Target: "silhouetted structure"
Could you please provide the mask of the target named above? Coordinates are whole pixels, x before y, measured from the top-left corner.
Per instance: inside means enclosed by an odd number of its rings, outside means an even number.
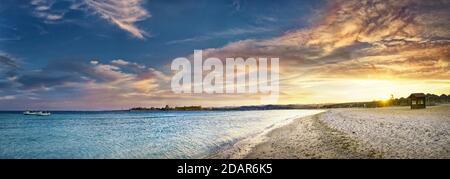
[[[410,99],[410,103],[411,109],[421,109],[426,108],[426,95],[423,93],[413,93],[407,98]]]

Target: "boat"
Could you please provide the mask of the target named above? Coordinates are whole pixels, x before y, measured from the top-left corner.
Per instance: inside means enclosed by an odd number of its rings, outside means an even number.
[[[36,112],[30,111],[26,111],[22,114],[26,115],[30,115],[41,116],[49,116],[52,114],[49,112],[38,111]]]

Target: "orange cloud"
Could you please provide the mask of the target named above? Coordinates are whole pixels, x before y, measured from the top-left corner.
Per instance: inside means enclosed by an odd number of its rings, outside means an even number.
[[[264,40],[244,40],[231,43],[221,48],[206,49],[204,55],[222,58],[229,57],[280,57],[281,89],[284,95],[284,102],[312,102],[315,97],[325,96],[329,99],[320,101],[364,100],[376,98],[378,91],[368,90],[366,94],[356,91],[362,91],[366,88],[381,89],[376,85],[385,85],[389,83],[363,83],[366,85],[355,85],[354,81],[367,80],[365,81],[389,80],[399,85],[388,84],[404,91],[401,95],[417,90],[432,91],[438,93],[450,93],[450,87],[448,83],[450,79],[450,15],[449,9],[450,1],[390,0],[369,0],[365,1],[353,0],[338,0],[329,2],[326,8],[320,11],[316,22],[308,28],[292,31],[275,38]],[[361,98],[349,98],[347,94],[355,94]],[[418,86],[414,84],[420,84],[425,86]],[[294,98],[298,100],[285,100]],[[381,90],[385,93],[390,92]]]

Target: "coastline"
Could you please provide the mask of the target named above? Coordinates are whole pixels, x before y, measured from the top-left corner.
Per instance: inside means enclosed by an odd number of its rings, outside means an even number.
[[[259,135],[247,138],[225,147],[207,158],[241,159],[245,158],[280,159],[289,158],[298,159],[359,158],[450,158],[450,111],[450,105],[428,107],[422,110],[411,110],[405,107],[395,107],[368,109],[355,108],[339,109],[330,109],[321,113],[292,120],[289,124],[278,127]]]
[[[292,125],[295,121],[322,113],[327,111],[320,108],[320,110],[314,109],[304,109],[306,110],[310,110],[311,114],[304,116],[296,118],[286,119],[286,120],[272,125],[266,128],[266,130],[238,139],[234,142],[226,144],[222,146],[217,150],[210,154],[202,158],[209,159],[224,159],[222,158],[231,159],[236,159],[245,158],[248,153],[255,147],[259,144],[263,143],[269,139],[272,132],[281,128]]]

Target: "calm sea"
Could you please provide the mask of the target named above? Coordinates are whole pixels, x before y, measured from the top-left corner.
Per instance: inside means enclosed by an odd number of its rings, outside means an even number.
[[[215,111],[165,112],[55,112],[50,116],[26,116],[16,112],[0,112],[0,158],[198,158],[206,156],[217,150],[221,147],[251,135],[259,133],[289,122],[293,119],[318,113],[320,110],[268,110],[266,111]]]

